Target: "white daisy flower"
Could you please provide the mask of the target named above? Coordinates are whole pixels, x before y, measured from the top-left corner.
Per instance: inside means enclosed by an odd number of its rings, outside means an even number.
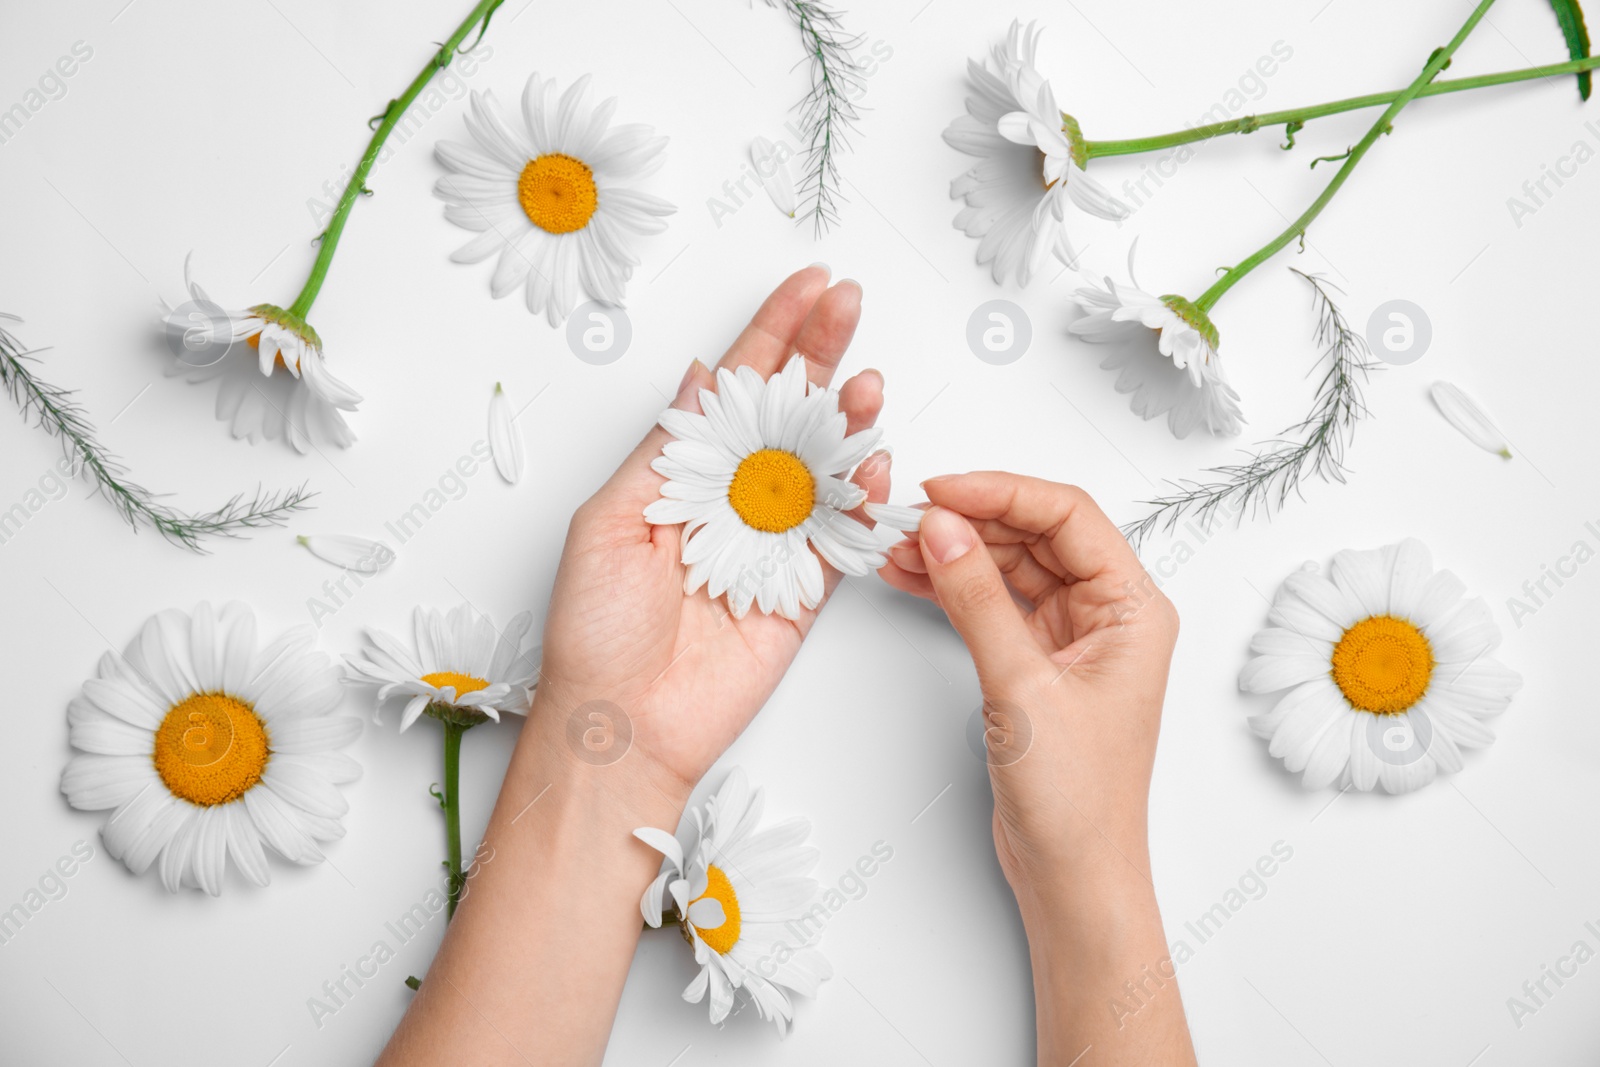
[[[261,304],[244,311],[222,310],[189,275],[187,263],[184,272],[191,300],[177,309],[168,309],[164,322],[170,337],[180,338],[185,351],[167,373],[195,383],[221,379],[215,412],[218,420],[229,424],[233,437],[252,441],[286,438],[299,453],[323,446],[347,447],[356,440],[341,412],[355,412],[363,397],[328,372],[319,335],[304,319],[272,304]],[[239,340],[247,342],[248,352],[235,346]]]
[[[680,928],[692,947],[701,971],[683,992],[684,999],[696,1004],[710,994],[710,1022],[719,1024],[728,1016],[738,988],[747,989],[761,1018],[774,1020],[781,1035],[793,1018],[792,992],[815,998],[821,982],[832,976],[831,966],[817,949],[788,943],[786,927],[805,916],[820,888],[810,875],[820,855],[805,843],[811,831],[808,820],[798,817],[758,831],[763,807],[762,790],[750,788],[743,770],[735,768],[704,810],[692,809],[693,829],[687,848],[673,834],[657,828],[637,828],[635,836],[667,857],[664,869],[645,892],[640,905],[646,923],[656,929],[662,924],[665,892],[674,903]]]
[[[467,126],[477,146],[439,142],[435,157],[452,173],[437,182],[434,193],[447,203],[446,219],[479,235],[450,256],[457,263],[476,263],[499,253],[490,288],[496,300],[522,286],[529,310],[558,326],[577,304],[579,289],[599,303],[621,307],[626,283],[639,262],[631,247],[637,236],[662,232],[675,206],[631,186],[661,166],[666,139],[642,123],[610,127],[615,98],[593,106],[586,97],[590,76],[583,76],[556,100],[556,82],[533,74],[523,94],[523,126],[508,125],[491,95],[472,92]]]
[[[844,513],[863,507],[868,517],[887,526],[908,521],[911,510],[866,503],[866,491],[848,479],[881,439],[876,427],[846,436],[847,416],[839,410],[838,391],[809,385],[803,358],[795,355],[781,372],[764,381],[750,367],[717,371],[717,391],[700,391],[701,415],[668,408],[659,424],[674,436],[651,467],[669,480],[661,487],[661,498],[647,506],[644,518],[656,525],[684,524],[682,539],[686,592],[692,594],[705,585],[712,599],[727,594],[730,614],[742,619],[752,605],[792,620],[820,603],[824,593],[823,560],[847,575],[862,576],[884,566],[883,546],[874,530]]]
[[[1132,393],[1130,409],[1147,420],[1166,413],[1170,431],[1181,440],[1198,425],[1215,435],[1236,436],[1243,424],[1238,394],[1227,381],[1218,351],[1219,335],[1205,312],[1180,295],[1156,297],[1130,285],[1118,285],[1107,276],[1103,288],[1093,283],[1076,291],[1072,299],[1085,313],[1067,326],[1070,333],[1092,343],[1109,343],[1115,346],[1100,366],[1120,371],[1115,387],[1119,393]]]
[[[1309,562],[1279,588],[1269,616],[1272,626],[1257,633],[1250,646],[1256,654],[1239,674],[1241,690],[1271,692],[1293,687],[1269,713],[1251,717],[1250,725],[1290,771],[1303,771],[1307,789],[1331,785],[1369,790],[1379,783],[1389,793],[1409,792],[1463,766],[1461,748],[1488,745],[1494,737],[1485,720],[1503,710],[1521,684],[1520,675],[1487,656],[1499,644],[1500,632],[1484,599],[1464,599],[1465,585],[1450,571],[1434,571],[1429,550],[1414,538],[1378,550],[1338,552],[1327,579]]]
[[[997,284],[1013,274],[1024,287],[1053,253],[1069,264],[1073,259],[1064,224],[1066,200],[1092,215],[1113,221],[1128,217],[1128,209],[1084,170],[1083,140],[1077,122],[1058,108],[1049,84],[1037,70],[1035,58],[1039,30],[1031,22],[1026,31],[1014,20],[1004,44],[995,47],[987,65],[969,60],[968,67],[972,93],[966,101],[968,114],[956,118],[943,134],[947,143],[963,153],[981,158],[981,162],[952,182],[951,196],[967,204],[955,217],[955,226],[980,241],[976,261],[989,264]]]
[[[491,719],[498,722],[502,712],[526,715],[530,708],[530,691],[536,684],[540,646],[526,641],[533,627],[531,612],[523,612],[512,619],[503,632],[497,631],[491,620],[464,604],[446,613],[419,607],[414,611],[414,652],[382,631],[367,630],[370,647],[363,655],[346,657],[348,683],[379,685],[374,719],[379,722],[382,705],[392,697],[407,697],[400,727],[403,732],[425,711],[440,719],[450,717],[469,725]]]
[[[309,865],[324,859],[317,842],[341,839],[347,803],[336,787],[359,778],[360,767],[336,751],[360,734],[360,720],[330,715],[342,698],[338,669],[327,655],[314,650],[314,629],[299,625],[258,651],[255,614],[246,606],[230,602],[219,609],[202,602],[192,614],[170,609],[149,619],[121,657],[108,652],[68,707],[69,741],[81,753],[70,758],[61,784],[71,806],[83,810],[117,809],[101,830],[107,851],[138,875],[156,862],[163,885],[172,893],[187,885],[220,895],[228,858],[254,884],[271,881],[263,843],[292,862]]]

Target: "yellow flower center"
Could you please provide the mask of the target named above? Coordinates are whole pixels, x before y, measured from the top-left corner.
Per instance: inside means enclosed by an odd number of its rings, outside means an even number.
[[[708,883],[705,892],[694,900],[710,898],[721,903],[725,919],[721,926],[714,928],[695,927],[696,932],[707,945],[721,955],[727,954],[738,941],[741,930],[741,913],[735,892],[725,873],[716,865],[708,865],[707,873]]]
[[[811,514],[815,500],[815,479],[802,461],[790,452],[774,449],[762,449],[747,456],[738,466],[728,490],[728,500],[734,511],[749,527],[766,532],[781,533],[799,525]]]
[[[420,680],[437,688],[453,685],[457,698],[488,687],[490,683],[486,680],[471,675],[450,671],[427,673]]]
[[[1388,614],[1363,619],[1347,629],[1339,640],[1332,657],[1332,677],[1352,706],[1356,709],[1378,714],[1397,714],[1411,708],[1426,693],[1434,664],[1430,643],[1420,629],[1409,621]]]
[[[579,159],[560,153],[550,153],[529,161],[522,170],[518,182],[518,198],[524,211],[533,223],[548,232],[556,234],[570,233],[585,227],[597,209],[598,193],[591,169]]]
[[[154,735],[152,758],[158,774],[173,795],[204,807],[235,801],[259,783],[271,754],[266,727],[248,703],[219,692],[194,694],[171,708]]]

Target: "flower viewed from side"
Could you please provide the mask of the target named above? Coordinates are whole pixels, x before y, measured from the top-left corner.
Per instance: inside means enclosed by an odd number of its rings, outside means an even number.
[[[989,265],[996,284],[1013,275],[1025,286],[1053,253],[1068,264],[1074,259],[1065,231],[1065,205],[1068,199],[1085,212],[1111,221],[1127,217],[1128,209],[1085,171],[1083,142],[1076,121],[1059,110],[1049,84],[1039,72],[1034,58],[1040,32],[1031,22],[1025,31],[1014,20],[1004,43],[995,47],[986,65],[969,59],[970,94],[966,100],[967,114],[956,118],[944,132],[945,141],[960,152],[981,158],[979,163],[951,183],[951,198],[966,201],[954,220],[957,228],[980,241],[976,262]]]
[[[475,145],[439,142],[435,157],[451,173],[439,179],[434,194],[447,203],[446,219],[478,235],[450,256],[457,263],[476,263],[498,254],[490,291],[497,300],[521,286],[530,312],[545,314],[551,326],[559,325],[577,304],[580,290],[599,303],[621,307],[626,283],[639,262],[631,248],[637,237],[662,232],[675,207],[632,186],[662,165],[666,140],[644,124],[611,126],[615,98],[593,105],[587,98],[590,76],[583,76],[556,99],[556,83],[535,73],[528,81],[522,100],[523,124],[507,124],[492,96],[473,91],[466,123]]]
[[[194,383],[219,380],[216,419],[229,424],[233,437],[253,442],[285,438],[300,454],[319,447],[349,447],[356,439],[342,413],[355,411],[363,398],[328,371],[319,335],[303,318],[271,304],[259,304],[244,311],[222,310],[190,276],[186,263],[185,274],[191,301],[167,312],[164,321],[169,336],[181,346],[178,360],[166,372]]]
[[[1463,766],[1461,748],[1485,746],[1494,740],[1486,720],[1505,709],[1522,682],[1518,674],[1489,657],[1501,638],[1486,601],[1466,598],[1464,585],[1451,571],[1434,571],[1429,549],[1413,538],[1378,550],[1338,552],[1326,578],[1310,563],[1287,579],[1277,593],[1269,615],[1270,627],[1257,632],[1250,646],[1256,654],[1239,674],[1241,690],[1263,693],[1289,689],[1271,712],[1251,717],[1250,725],[1291,772],[1304,771],[1304,785],[1315,790],[1333,784],[1367,791],[1379,784],[1389,793],[1409,792]]]
[[[867,503],[865,490],[848,480],[880,440],[881,430],[868,429],[846,436],[847,422],[835,390],[808,385],[803,357],[797,356],[765,382],[750,367],[717,371],[717,391],[700,391],[701,415],[668,408],[659,422],[674,437],[651,466],[668,480],[643,515],[655,525],[683,524],[682,560],[686,567],[685,590],[691,595],[704,585],[712,599],[727,594],[730,613],[742,619],[752,605],[792,620],[820,603],[824,594],[823,560],[845,574],[861,577],[884,565],[883,549],[875,530],[845,513],[861,507],[877,523],[913,528],[921,513]]]
[[[1070,333],[1089,342],[1113,345],[1101,367],[1120,371],[1115,390],[1132,394],[1130,409],[1147,420],[1166,413],[1169,430],[1182,440],[1199,425],[1216,436],[1238,435],[1243,424],[1238,395],[1226,379],[1218,350],[1218,333],[1205,312],[1181,296],[1156,297],[1130,285],[1118,285],[1107,276],[1102,287],[1092,282],[1074,292],[1073,299],[1084,313],[1067,327]]]
[[[407,698],[399,729],[408,729],[424,711],[441,720],[450,719],[469,725],[488,720],[499,721],[502,712],[526,715],[530,707],[530,691],[536,684],[540,648],[527,640],[533,626],[531,612],[519,613],[500,633],[489,618],[462,604],[447,613],[418,607],[413,616],[414,650],[381,631],[367,630],[368,648],[362,655],[346,657],[348,683],[378,686],[374,721],[379,721],[382,705],[394,697]]]
[[[263,844],[296,864],[316,864],[324,858],[317,843],[341,838],[347,804],[337,787],[360,777],[360,767],[336,750],[360,735],[360,720],[331,714],[342,698],[338,669],[327,655],[314,650],[314,629],[299,626],[259,649],[254,613],[236,602],[217,608],[203,602],[191,614],[167,609],[148,620],[122,656],[107,652],[68,708],[69,740],[77,751],[63,772],[62,789],[72,807],[84,810],[116,809],[101,830],[107,851],[139,875],[155,862],[165,888],[195,887],[220,895],[228,859],[253,883],[264,886],[271,880]]]
[[[814,998],[822,982],[832,976],[831,966],[815,948],[789,946],[785,927],[806,915],[820,887],[811,874],[819,858],[817,850],[806,845],[811,824],[799,817],[759,830],[763,806],[762,790],[752,790],[742,769],[735,769],[703,809],[692,809],[693,829],[687,847],[669,831],[652,828],[636,829],[635,836],[666,856],[665,868],[644,893],[640,906],[647,925],[661,927],[666,898],[670,898],[684,936],[693,949],[700,972],[683,992],[684,999],[696,1004],[709,995],[710,1022],[721,1023],[730,1013],[737,988],[748,991],[761,1018],[774,1020],[781,1035],[793,1019],[791,992]]]

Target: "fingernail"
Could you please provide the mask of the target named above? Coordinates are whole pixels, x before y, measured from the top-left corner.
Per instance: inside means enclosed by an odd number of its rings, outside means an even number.
[[[941,475],[925,479],[918,485],[926,490],[929,486],[946,481],[952,477],[951,475]]]
[[[976,535],[970,524],[960,515],[945,508],[935,507],[929,509],[920,526],[919,535],[926,552],[941,564],[949,564],[961,559],[976,543]]]
[[[860,373],[866,374],[870,374],[876,377],[880,383],[880,392],[885,384],[885,378],[882,372],[874,368],[868,368]]]
[[[864,290],[860,282],[852,278],[847,278],[839,280],[838,285],[848,285],[857,289],[859,298],[864,295]]]
[[[695,359],[691,363],[679,384],[676,392],[681,397],[690,384],[697,376],[697,371],[704,368],[704,366],[699,359]]]
[[[860,467],[860,472],[863,476],[872,477],[889,468],[892,461],[892,453],[887,449],[879,449],[870,454],[862,463]]]
[[[825,262],[818,261],[808,265],[812,268],[819,268],[831,276],[831,267]]]

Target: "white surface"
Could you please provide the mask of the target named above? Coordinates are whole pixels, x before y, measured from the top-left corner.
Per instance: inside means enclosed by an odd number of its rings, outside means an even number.
[[[108,643],[120,647],[155,609],[241,597],[274,629],[299,622],[334,570],[293,543],[297,531],[381,536],[482,435],[494,381],[523,403],[529,472],[515,489],[484,468],[322,631],[326,648],[350,650],[362,625],[400,627],[415,602],[542,613],[568,517],[650,422],[692,356],[714,357],[786,271],[821,258],[865,285],[865,314],[848,366],[883,368],[902,503],[918,479],[949,470],[1006,468],[1084,484],[1123,520],[1158,482],[1230,458],[1235,442],[1170,437],[1131,415],[1090,348],[1065,339],[1067,278],[1000,290],[972,262],[976,244],[952,228],[948,181],[969,164],[938,136],[962,105],[964,63],[1000,37],[1013,14],[1047,20],[1046,70],[1090,137],[1156,133],[1196,120],[1281,40],[1293,49],[1249,111],[1404,85],[1468,8],[1354,0],[1193,4],[860,2],[848,24],[893,51],[870,80],[842,226],[818,243],[757,198],[717,226],[706,206],[762,132],[776,140],[803,85],[791,31],[777,12],[736,2],[508,2],[488,34],[494,53],[469,83],[513,101],[533,68],[569,80],[591,69],[623,121],[651,121],[673,141],[650,188],[681,206],[629,287],[634,343],[617,364],[590,367],[515,299],[489,300],[489,268],[447,262],[463,239],[432,198],[434,141],[462,137],[463,100],[450,101],[371,178],[313,316],[337,372],[365,395],[354,449],[322,457],[232,441],[210,415],[215,390],[165,379],[155,300],[180,297],[183,256],[224,305],[290,300],[312,256],[308,201],[354,161],[369,117],[405,84],[467,3],[241,3],[102,0],[12,7],[0,48],[0,108],[8,107],[80,39],[94,55],[0,152],[5,223],[0,308],[23,315],[49,380],[80,389],[105,438],[144,482],[200,509],[244,487],[310,481],[322,494],[304,519],[198,558],[128,529],[81,488],[40,510],[1,551],[7,740],[0,748],[0,908],[11,906],[79,839],[97,853],[0,953],[0,1059],[7,1064],[353,1064],[375,1056],[443,932],[439,919],[318,1029],[306,1005],[433,884],[443,837],[427,784],[437,778],[438,737],[371,727],[351,749],[366,768],[330,863],[306,870],[276,862],[266,891],[231,878],[220,901],[132,877],[99,846],[101,816],[70,811],[59,793],[67,703]],[[1375,149],[1309,239],[1231,292],[1217,315],[1254,441],[1298,419],[1310,400],[1307,292],[1286,266],[1329,272],[1357,323],[1391,297],[1426,308],[1435,338],[1422,361],[1377,376],[1344,487],[1316,484],[1281,516],[1200,543],[1166,585],[1184,617],[1154,782],[1155,873],[1170,936],[1196,949],[1180,978],[1201,1061],[1241,1065],[1594,1063],[1600,963],[1588,963],[1518,1029],[1505,1003],[1600,921],[1600,788],[1591,668],[1600,565],[1587,565],[1518,629],[1504,603],[1600,521],[1593,453],[1595,169],[1584,167],[1518,228],[1505,200],[1597,130],[1568,80],[1416,105]],[[963,734],[979,694],[964,649],[939,617],[871,580],[841,591],[769,707],[729,754],[769,789],[771,812],[809,814],[832,882],[881,839],[895,856],[830,924],[823,944],[838,972],[784,1043],[747,1013],[717,1032],[677,995],[693,968],[676,936],[646,937],[623,999],[608,1064],[957,1064],[1030,1062],[1033,1040],[1025,944],[990,844],[988,783]],[[1408,797],[1304,793],[1247,731],[1234,679],[1273,586],[1301,561],[1417,535],[1494,606],[1525,689],[1462,774]],[[1306,204],[1330,173],[1305,164],[1359,138],[1371,114],[1324,121],[1284,154],[1273,131],[1207,148],[1123,227],[1074,218],[1091,265],[1117,272],[1135,234],[1146,287],[1194,294]],[[1454,75],[1564,58],[1550,9],[1539,0],[1506,0],[1458,55]],[[1034,321],[1033,349],[1010,367],[980,363],[964,343],[968,314],[997,295],[1022,303]],[[1472,448],[1429,407],[1424,390],[1443,376],[1487,403],[1519,456],[1509,464]],[[20,500],[57,456],[55,442],[0,415],[0,509]],[[484,728],[467,738],[466,834],[475,841],[494,797],[515,730]],[[1280,840],[1294,857],[1204,946],[1184,930]],[[1113,188],[1141,173],[1139,157],[1095,165]]]

